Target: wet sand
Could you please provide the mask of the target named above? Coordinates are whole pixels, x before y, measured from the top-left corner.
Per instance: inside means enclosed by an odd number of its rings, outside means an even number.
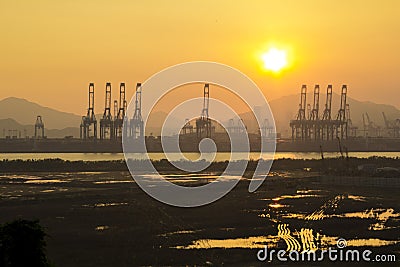
[[[305,243],[321,248],[335,245],[338,237],[346,238],[349,247],[370,248],[375,253],[395,254],[400,260],[399,225],[400,199],[397,188],[385,186],[363,186],[358,183],[342,185],[336,181],[329,183],[315,172],[274,172],[255,193],[247,193],[248,180],[241,181],[234,190],[218,201],[203,207],[187,209],[168,206],[152,199],[134,183],[128,172],[26,173],[0,175],[0,223],[18,218],[38,219],[47,230],[48,256],[56,266],[183,266],[187,265],[208,266],[221,266],[310,265],[310,263],[300,263],[260,262],[256,256],[257,251],[265,245],[283,249],[292,248],[302,250]],[[326,260],[323,265],[332,265]],[[313,242],[303,242],[305,238]]]

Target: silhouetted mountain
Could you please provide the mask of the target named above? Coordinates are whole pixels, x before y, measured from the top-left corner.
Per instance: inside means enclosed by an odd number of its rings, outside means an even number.
[[[0,101],[0,131],[5,130],[5,135],[8,135],[8,129],[18,129],[23,137],[25,128],[28,136],[32,136],[34,132],[34,125],[37,115],[41,115],[43,119],[48,137],[62,137],[72,135],[79,138],[79,128],[81,116],[70,113],[66,113],[49,108],[41,106],[23,99],[11,97]],[[349,97],[346,102],[350,104],[351,118],[354,126],[358,126],[361,131],[362,127],[362,114],[367,112],[371,120],[378,126],[384,127],[382,112],[384,112],[389,120],[400,118],[400,110],[390,105],[382,104],[378,104],[368,101],[362,102]],[[289,122],[296,117],[300,100],[300,95],[296,94],[283,97],[273,100],[269,103],[273,113],[278,132],[282,133],[284,137],[290,136]],[[153,113],[147,124],[146,132],[155,136],[160,135],[160,129],[168,113],[158,111]],[[239,114],[250,132],[257,132],[257,126],[254,120],[254,116],[250,112]],[[335,118],[340,104],[340,95],[334,93],[332,103],[332,118]],[[174,118],[172,128],[181,126],[186,118]],[[326,95],[321,93],[320,98],[320,117],[324,109]],[[312,105],[313,99],[312,92],[307,95],[307,103]],[[95,114],[99,124],[102,115],[103,114]],[[170,134],[173,129],[166,129],[166,134]],[[258,107],[257,110],[262,110],[266,107]],[[199,115],[202,107],[198,107]],[[9,118],[13,120],[5,120]]]
[[[24,125],[20,124],[13,119],[10,118],[6,119],[0,119],[0,135],[2,139],[7,136],[11,136],[15,135],[22,138],[26,137],[30,137],[34,136],[34,125]],[[45,136],[52,138],[63,138],[66,136],[70,136],[79,137],[79,127],[68,127],[63,129],[45,129]]]
[[[81,120],[81,116],[75,114],[59,111],[46,107],[40,105],[21,98],[10,97],[0,100],[0,119],[4,119],[11,118],[17,122],[24,125],[32,125],[35,123],[37,115],[41,115],[46,128],[53,129],[63,129],[67,127],[79,127]]]

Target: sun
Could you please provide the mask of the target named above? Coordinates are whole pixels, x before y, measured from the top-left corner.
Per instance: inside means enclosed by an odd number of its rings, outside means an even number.
[[[264,64],[264,68],[267,70],[273,71],[274,72],[278,72],[287,66],[288,62],[287,61],[287,54],[285,50],[281,50],[276,48],[271,48],[266,52],[261,55],[261,58]]]

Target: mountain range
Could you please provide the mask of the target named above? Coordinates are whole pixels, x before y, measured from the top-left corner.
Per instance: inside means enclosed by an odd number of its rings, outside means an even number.
[[[61,129],[69,127],[79,127],[81,120],[81,116],[71,113],[64,112],[60,111],[50,108],[42,106],[36,103],[31,102],[25,99],[17,98],[13,97],[9,97],[4,99],[0,101],[0,119],[6,119],[10,118],[23,125],[34,125],[36,120],[36,116],[39,115],[43,118],[46,128],[53,129]]]
[[[34,135],[34,125],[37,115],[42,116],[46,131],[46,136],[60,138],[66,136],[70,136],[79,137],[79,127],[81,120],[81,115],[59,111],[48,107],[45,107],[21,98],[10,97],[0,100],[0,136],[9,135],[10,130],[17,130],[23,136],[30,136]],[[346,102],[350,104],[351,117],[353,124],[361,129],[363,125],[362,118],[362,114],[367,112],[371,120],[378,126],[384,127],[384,122],[382,112],[384,112],[389,120],[400,118],[400,110],[393,106],[384,104],[379,104],[368,101],[361,101],[348,97]],[[297,112],[300,100],[300,94],[286,96],[270,101],[269,104],[273,114],[277,130],[285,137],[289,136],[289,122],[296,117]],[[160,126],[167,114],[163,112],[159,111],[152,115],[148,123],[148,130],[154,135],[160,135]],[[240,114],[240,115],[250,132],[256,131],[256,126],[253,115],[249,112]],[[340,96],[333,93],[332,108],[332,117],[335,118],[340,104]],[[322,114],[325,103],[325,94],[320,94],[320,114]],[[312,93],[307,95],[307,103],[312,104]],[[185,118],[176,118],[176,125],[180,125]],[[96,115],[99,122],[101,115]],[[258,109],[264,109],[267,107],[258,107]],[[199,106],[199,115],[201,110]]]

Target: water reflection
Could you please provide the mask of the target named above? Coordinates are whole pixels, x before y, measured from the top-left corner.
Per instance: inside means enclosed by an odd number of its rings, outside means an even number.
[[[320,238],[320,236],[318,232],[314,237],[314,229],[302,228],[300,232],[300,236],[302,245],[302,250],[305,251],[317,251]]]
[[[193,234],[200,231],[201,230],[195,230],[197,231],[191,230],[178,230],[180,231],[169,232],[164,234],[158,235],[163,237],[175,235],[189,234]]]
[[[330,199],[324,203],[321,207],[305,217],[305,220],[321,220],[329,216],[324,213],[328,210],[328,209],[333,210],[337,208],[338,207],[338,203],[344,199],[344,196],[340,194],[338,196],[337,194],[334,198]]]
[[[389,240],[384,240],[372,238],[370,239],[357,239],[347,240],[347,246],[350,247],[361,247],[365,246],[372,247],[379,247],[383,246],[394,245],[399,243],[399,241]]]
[[[88,204],[81,205],[84,207],[90,207],[94,208],[99,207],[107,207],[118,206],[127,205],[130,203],[124,202],[121,202],[117,203],[104,203]]]
[[[204,239],[194,240],[191,244],[184,246],[175,246],[174,249],[207,249],[222,248],[227,249],[238,248],[247,249],[264,248],[264,247],[285,249],[289,251],[295,250],[300,252],[309,251],[315,251],[321,249],[336,248],[339,237],[323,235],[310,228],[303,228],[299,231],[292,232],[289,227],[289,224],[283,223],[277,225],[278,235],[257,236],[222,239]],[[347,240],[347,247],[377,247],[395,245],[400,242],[397,240],[386,240],[375,238],[365,239],[361,238],[359,239],[351,239]],[[181,232],[174,232],[174,234],[181,233],[181,234],[194,233],[193,231],[183,231]],[[285,248],[279,247],[279,245],[281,240],[283,240],[285,244]]]
[[[39,192],[44,193],[51,193],[57,191],[53,189],[48,189],[46,190],[42,190]]]
[[[282,240],[284,243],[284,249],[288,250],[307,251],[313,251],[330,247],[336,248],[338,236],[326,234],[332,229],[332,219],[338,218],[343,219],[348,219],[371,220],[370,226],[358,232],[365,231],[366,235],[370,231],[382,231],[395,228],[386,226],[390,220],[398,220],[400,217],[400,213],[395,212],[395,208],[371,208],[361,211],[347,212],[341,213],[339,211],[347,206],[353,207],[348,203],[369,203],[369,201],[379,199],[376,197],[368,197],[360,195],[348,194],[337,194],[328,199],[324,199],[325,195],[329,191],[319,190],[309,190],[297,190],[295,195],[287,194],[262,200],[272,201],[267,206],[273,210],[265,211],[257,216],[267,220],[271,223],[276,223],[277,235],[269,235],[268,238],[271,243],[269,246],[279,247]],[[255,248],[254,243],[249,243],[249,239],[242,238],[219,240],[199,240],[195,241],[190,245],[183,248],[213,248],[214,246],[224,248],[236,247],[245,248]],[[374,237],[368,238],[347,238],[347,247],[376,247],[389,246],[399,244],[399,240],[388,240]],[[305,198],[311,198],[325,200],[321,206],[312,212],[291,212],[291,207],[298,207],[295,205],[286,205],[280,201],[291,199],[298,201],[304,201]],[[319,221],[323,219],[327,220],[328,224],[317,224],[319,229],[314,229],[312,226],[314,221]],[[257,237],[252,236],[250,240],[265,240],[265,235]],[[296,226],[293,231],[290,228],[290,224],[284,221],[288,220]],[[354,221],[348,221],[348,223],[354,224]],[[346,221],[340,221],[345,225]],[[224,246],[226,240],[228,245]],[[280,211],[273,211],[278,208]]]
[[[135,182],[133,180],[119,181],[111,180],[107,180],[109,181],[101,181],[93,182],[93,184],[116,184],[127,183],[131,183]]]
[[[327,192],[323,190],[298,190],[297,189],[296,194],[290,195],[283,195],[276,197],[272,198],[268,198],[262,199],[260,200],[267,200],[278,201],[288,199],[310,198],[317,198],[324,197],[325,195],[320,193]]]
[[[272,203],[268,205],[270,206],[269,207],[276,209],[279,208],[289,207],[289,205],[285,205],[277,203]]]
[[[39,179],[41,180],[37,179],[39,180],[30,180],[23,182],[26,184],[37,184],[54,183],[65,183],[69,182],[69,181],[54,179],[49,180],[45,179]]]
[[[111,227],[105,225],[102,225],[95,227],[96,232],[97,231],[102,231],[107,230]]]
[[[395,245],[400,243],[398,240],[386,240],[375,238],[370,238],[368,239],[362,238],[358,239],[346,239],[347,247],[379,247],[386,246]],[[321,235],[321,243],[323,244],[322,248],[335,247],[337,243],[338,237],[327,236],[323,235],[322,237]]]
[[[346,198],[351,200],[365,202],[367,201],[367,198],[362,196],[351,195],[347,195]]]
[[[279,224],[278,227],[278,237],[283,239],[286,243],[287,251],[293,251],[291,250],[301,251],[301,246],[299,242],[291,235],[291,232],[289,228],[288,229],[288,224]]]
[[[276,236],[257,236],[255,237],[240,238],[228,239],[203,239],[194,241],[192,244],[185,246],[177,246],[173,248],[180,249],[203,249],[222,248],[226,249],[239,248],[248,248],[252,249],[257,248],[262,248],[266,245],[273,248],[278,241],[280,239]]]

